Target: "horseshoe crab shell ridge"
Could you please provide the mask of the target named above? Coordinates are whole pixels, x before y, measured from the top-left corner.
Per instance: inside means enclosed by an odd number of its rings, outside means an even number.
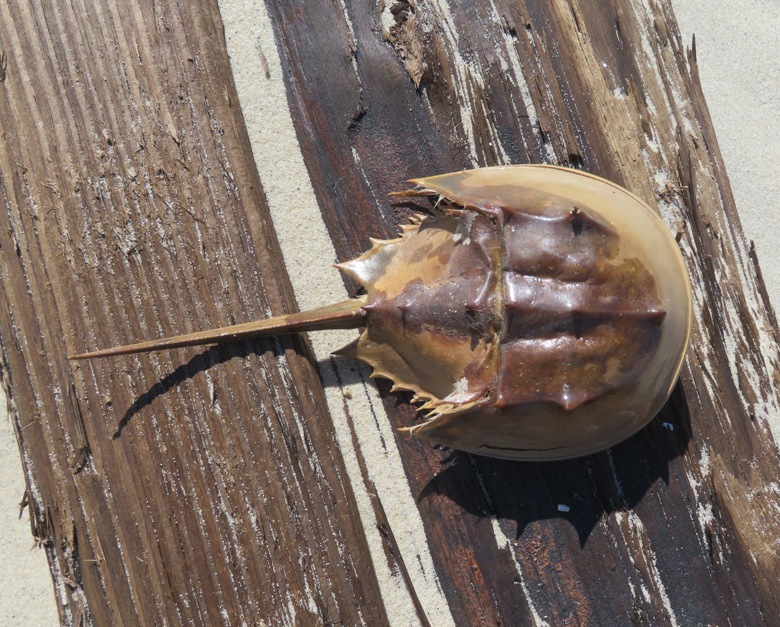
[[[646,204],[620,186],[580,171],[552,166],[499,166],[415,179],[416,188],[398,195],[429,198],[434,202],[433,215],[415,217],[394,240],[372,240],[372,249],[338,267],[365,287],[366,295],[324,308],[224,328],[73,356],[79,359],[234,340],[263,335],[357,326],[364,330],[348,351],[374,368],[374,375],[392,379],[395,389],[411,391],[426,420],[404,430],[415,437],[478,454],[520,460],[565,459],[603,450],[632,435],[654,417],[670,394],[680,370],[690,334],[692,297],[680,250],[664,223]]]

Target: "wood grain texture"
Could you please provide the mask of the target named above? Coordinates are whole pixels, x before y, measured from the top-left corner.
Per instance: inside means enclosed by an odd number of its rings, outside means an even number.
[[[0,7],[0,37],[8,57],[7,77],[0,87],[0,116],[3,121],[0,179],[4,209],[1,239],[3,379],[9,393],[27,473],[38,540],[47,545],[63,621],[70,624],[250,624],[260,617],[272,624],[322,622],[353,624],[367,614],[384,623],[384,612],[350,491],[324,404],[318,374],[300,337],[81,366],[67,363],[66,352],[181,329],[190,330],[292,310],[294,304],[251,155],[228,64],[216,3],[53,3],[44,11],[36,4],[12,1]]]
[[[444,586],[456,621],[462,624],[549,621],[554,624],[608,624],[618,617],[646,624],[675,620],[679,623],[770,622],[777,608],[777,590],[768,574],[777,571],[778,495],[773,487],[778,455],[765,418],[777,409],[778,354],[775,327],[758,272],[744,241],[696,75],[695,53],[684,51],[669,4],[630,2],[489,2],[453,4],[432,1],[308,6],[305,14],[289,3],[272,3],[277,31],[289,75],[289,99],[318,197],[340,258],[349,258],[366,247],[366,234],[389,235],[406,210],[381,200],[407,178],[478,165],[548,161],[581,167],[624,184],[657,207],[677,235],[693,276],[696,304],[694,339],[681,387],[653,425],[611,452],[579,461],[542,465],[513,464],[443,453],[405,439],[398,440]],[[415,420],[409,408],[389,400],[387,407],[395,425],[409,425]],[[570,505],[570,512],[559,513],[558,504]]]
[[[46,11],[19,0],[0,4],[0,42],[8,63],[0,88],[2,225],[0,229],[0,326],[3,384],[8,390],[29,486],[36,535],[47,547],[63,619],[68,624],[232,624],[262,619],[271,624],[380,624],[400,620],[383,602],[349,484],[316,371],[301,338],[74,366],[64,360],[67,352],[247,320],[293,309],[295,303],[243,126],[215,3],[60,3]],[[278,1],[266,3],[275,30],[291,111],[310,181],[339,259],[348,259],[368,248],[368,237],[389,237],[414,209],[386,198],[408,178],[499,162],[550,162],[580,167],[623,184],[660,210],[683,249],[694,284],[695,332],[681,383],[659,417],[640,434],[608,452],[573,461],[541,464],[503,462],[446,451],[396,435],[443,594],[456,624],[772,624],[780,610],[778,453],[765,417],[778,409],[778,336],[754,254],[743,236],[696,73],[695,51],[685,51],[668,3],[633,0],[550,0],[320,2]],[[405,573],[416,557],[399,551],[388,503],[372,500],[392,568]],[[393,426],[414,424],[414,409],[379,382]],[[440,623],[422,604],[416,610],[420,622]],[[365,477],[378,462],[357,452]]]

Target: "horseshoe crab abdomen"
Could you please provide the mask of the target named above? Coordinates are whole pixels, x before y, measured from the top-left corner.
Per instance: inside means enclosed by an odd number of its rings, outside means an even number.
[[[497,350],[501,327],[500,294],[500,246],[494,222],[485,216],[470,214],[468,235],[463,234],[461,220],[451,214],[427,218],[414,229],[408,229],[393,254],[382,265],[374,262],[387,242],[375,242],[373,248],[360,258],[339,266],[367,286],[367,327],[357,343],[357,356],[372,365],[375,375],[391,378],[398,389],[412,390],[417,400],[438,402],[452,394],[461,382],[468,382],[469,396],[477,398],[494,389],[498,374]]]

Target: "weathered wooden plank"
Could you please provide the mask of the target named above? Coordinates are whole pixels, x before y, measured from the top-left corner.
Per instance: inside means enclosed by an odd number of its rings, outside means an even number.
[[[181,329],[192,329],[291,310],[294,302],[250,151],[231,76],[216,3],[32,3],[11,1],[0,6],[0,40],[9,63],[0,91],[0,191],[3,202],[0,254],[3,381],[9,393],[26,469],[38,539],[47,545],[63,621],[72,624],[251,624],[259,617],[271,623],[360,622],[363,615],[384,623],[384,611],[351,492],[307,347],[297,338],[135,360],[73,366],[64,358],[68,351]]]
[[[330,386],[324,395],[299,340],[107,362],[72,371],[62,358],[63,348],[79,349],[288,311],[293,301],[274,231],[288,260],[301,242],[280,232],[283,211],[268,210],[280,181],[259,180],[252,163],[213,5],[71,5],[49,15],[13,1],[0,9],[0,39],[9,51],[8,79],[0,88],[0,109],[5,120],[0,175],[6,213],[0,239],[3,308],[0,312],[5,384],[12,392],[38,532],[48,548],[65,618],[77,623],[80,611],[95,621],[229,623],[260,616],[271,622],[408,622],[410,616],[440,624],[770,623],[778,613],[778,536],[777,451],[764,418],[778,409],[778,342],[755,260],[745,245],[696,75],[695,53],[685,53],[668,4],[626,1],[345,2],[267,2],[279,49],[264,40],[255,62],[266,69],[265,91],[283,80],[305,167],[284,183],[297,190],[310,185],[340,260],[362,252],[369,236],[391,236],[412,209],[385,198],[408,177],[501,162],[554,162],[581,167],[623,183],[657,206],[678,237],[693,277],[697,315],[693,344],[681,385],[657,421],[628,442],[585,460],[548,464],[505,463],[441,450],[395,435],[372,449],[349,402]],[[377,436],[384,413],[395,427],[420,419],[380,381],[385,406],[374,408]],[[319,362],[327,385],[360,384],[364,373],[343,362]],[[415,503],[380,482],[398,448]],[[258,169],[285,157],[272,146],[255,148]],[[392,604],[391,587],[406,588],[406,608]],[[417,517],[424,523],[424,542],[407,538]],[[442,589],[450,616],[425,594]],[[260,109],[257,123],[278,123],[271,111]]]
[[[695,54],[685,54],[669,5],[632,2],[489,2],[456,4],[413,2],[319,4],[277,3],[271,4],[289,83],[289,100],[317,197],[340,258],[349,258],[365,247],[368,234],[387,235],[404,211],[384,201],[383,194],[402,185],[402,179],[469,166],[507,162],[548,161],[579,166],[619,181],[657,205],[678,236],[694,280],[697,318],[691,354],[680,389],[654,425],[611,452],[580,461],[540,466],[507,463],[440,453],[405,439],[398,440],[413,491],[421,494],[420,506],[439,573],[457,623],[494,622],[547,618],[554,622],[610,623],[617,616],[652,623],[674,619],[684,623],[763,622],[777,609],[777,590],[764,573],[777,571],[778,497],[772,489],[778,456],[765,417],[777,409],[777,340],[759,276],[746,248],[696,75]],[[395,425],[415,421],[408,407],[389,401],[385,406]],[[558,514],[557,504],[573,504],[570,513]]]

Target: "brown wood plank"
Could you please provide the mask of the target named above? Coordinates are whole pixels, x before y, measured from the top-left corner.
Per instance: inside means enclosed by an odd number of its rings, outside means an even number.
[[[181,329],[192,329],[290,311],[294,302],[257,176],[232,81],[216,2],[36,3],[10,1],[0,8],[0,39],[9,64],[0,91],[0,190],[4,212],[0,229],[1,321],[4,384],[9,393],[26,469],[38,538],[47,546],[63,621],[70,624],[253,624],[259,616],[271,624],[325,622],[355,624],[364,614],[381,624],[385,619],[379,591],[319,384],[319,377],[300,338],[244,344],[212,350],[73,366],[65,358],[66,352]]]
[[[539,465],[507,463],[438,451],[399,437],[411,486],[418,494],[432,552],[456,621],[463,624],[533,621],[531,609],[554,624],[609,624],[617,617],[652,624],[675,618],[682,623],[769,623],[777,610],[777,582],[763,574],[778,570],[778,552],[768,544],[778,537],[778,496],[771,487],[777,468],[777,451],[764,417],[777,408],[778,351],[773,321],[755,264],[750,261],[696,74],[695,54],[685,52],[669,5],[632,2],[490,2],[451,4],[432,2],[384,2],[385,13],[361,3],[325,4],[272,3],[277,31],[289,78],[289,99],[319,201],[340,257],[349,258],[365,247],[368,234],[387,235],[404,210],[383,200],[383,193],[401,187],[403,179],[476,165],[549,161],[581,167],[623,183],[655,205],[678,235],[691,270],[696,300],[695,334],[683,381],[665,410],[650,427],[613,451],[578,461]],[[407,425],[416,419],[408,407],[390,399],[386,406],[395,425]],[[487,516],[495,517],[508,542],[499,547]],[[558,503],[572,506],[567,514],[558,513]],[[527,581],[521,587],[513,560]]]
[[[349,259],[368,247],[368,237],[391,237],[413,209],[386,198],[409,177],[496,163],[552,162],[580,167],[622,183],[657,207],[680,241],[694,284],[696,318],[692,346],[680,385],[659,417],[637,436],[606,453],[557,464],[512,463],[473,457],[395,436],[426,539],[450,616],[431,614],[414,569],[421,556],[408,553],[396,503],[372,487],[383,460],[364,453],[353,429],[359,477],[345,469],[346,444],[337,437],[307,345],[297,338],[71,367],[64,353],[287,312],[295,303],[237,102],[215,2],[63,4],[48,10],[13,0],[0,6],[0,37],[9,65],[0,89],[0,188],[4,209],[0,231],[0,326],[3,384],[9,391],[29,485],[37,536],[46,544],[65,622],[227,624],[262,619],[271,624],[406,622],[407,608],[391,607],[374,573],[386,568],[400,574],[421,624],[772,624],[778,614],[780,496],[773,488],[779,457],[765,417],[778,409],[778,337],[759,269],[741,229],[696,73],[695,52],[685,51],[668,1],[570,0],[268,2],[302,159],[339,259]],[[378,383],[394,427],[419,421],[403,396]],[[379,526],[386,565],[369,558],[371,526]],[[369,492],[374,519],[359,521],[354,493]],[[272,145],[260,157],[277,159]]]

